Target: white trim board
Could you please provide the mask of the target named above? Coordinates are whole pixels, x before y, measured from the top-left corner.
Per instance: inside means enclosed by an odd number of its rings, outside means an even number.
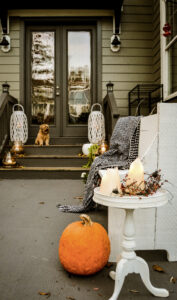
[[[80,17],[85,16],[89,17],[108,16],[106,17],[110,16],[110,17],[114,16],[114,10],[92,9],[94,10],[86,9],[61,9],[47,9],[49,10],[41,9],[25,9],[21,10],[15,9],[13,10],[9,10],[8,13],[9,16],[18,17],[47,17],[58,17],[56,16],[65,17],[73,17],[75,16]]]

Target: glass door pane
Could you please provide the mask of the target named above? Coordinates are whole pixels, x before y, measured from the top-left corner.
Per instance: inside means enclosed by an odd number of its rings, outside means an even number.
[[[68,31],[67,39],[68,45],[68,124],[86,124],[88,119],[88,115],[90,111],[91,101],[91,35],[90,31]]]
[[[32,33],[32,37],[31,60],[31,95],[31,106],[32,124],[39,124],[43,123],[54,124],[55,122],[55,100],[54,96],[55,74],[55,32],[50,32],[36,31]]]

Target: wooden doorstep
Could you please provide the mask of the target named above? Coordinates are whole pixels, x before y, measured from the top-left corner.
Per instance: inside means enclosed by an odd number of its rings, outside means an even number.
[[[40,148],[38,149],[47,148],[60,148],[69,147],[67,148],[74,147],[81,147],[84,145],[82,144],[62,144],[54,145],[52,144],[48,146],[45,145],[41,146],[33,144],[26,144],[22,146],[25,148]],[[11,146],[9,145],[6,146],[7,148],[11,148]]]
[[[30,147],[34,148],[32,147],[37,148],[53,148],[57,147],[61,148],[68,147],[81,147],[84,145],[82,144],[66,144],[52,145],[54,144],[47,146],[41,146],[33,144],[27,144],[23,146],[25,147],[23,148],[30,148]]]
[[[1,171],[72,171],[70,172],[75,171],[79,171],[83,172],[87,171],[87,173],[90,169],[89,168],[85,169],[87,168],[77,167],[26,167],[10,168],[5,168],[1,167],[0,170]]]
[[[17,159],[23,159],[27,158],[31,159],[35,158],[33,159],[49,159],[47,158],[52,159],[69,159],[67,158],[72,159],[87,159],[87,157],[84,157],[76,155],[34,155],[28,154],[30,155],[25,155],[21,157],[17,157]]]

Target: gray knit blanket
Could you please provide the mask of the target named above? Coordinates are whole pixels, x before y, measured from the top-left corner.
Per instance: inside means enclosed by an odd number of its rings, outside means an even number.
[[[119,118],[114,128],[110,142],[110,149],[102,155],[98,157],[97,156],[91,166],[85,187],[84,199],[82,205],[78,206],[64,205],[58,205],[59,210],[65,212],[71,212],[76,213],[87,212],[91,210],[96,208],[96,204],[93,200],[94,188],[98,186],[100,182],[100,177],[98,173],[99,169],[104,169],[116,167],[120,169],[128,169],[131,163],[138,155],[139,132],[140,124],[140,117],[128,116],[130,117],[123,117]]]

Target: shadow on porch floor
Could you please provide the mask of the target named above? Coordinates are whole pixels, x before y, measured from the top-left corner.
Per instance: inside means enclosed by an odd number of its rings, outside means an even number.
[[[86,277],[82,277],[71,275],[64,271],[58,259],[58,243],[61,233],[68,224],[79,219],[79,214],[68,214],[57,211],[56,204],[61,203],[61,204],[68,203],[79,204],[79,200],[73,197],[83,196],[84,184],[78,180],[0,180],[0,187],[1,194],[0,205],[0,299],[5,300],[41,300],[45,299],[49,296],[39,295],[39,292],[49,292],[50,300],[84,300],[106,300],[112,295],[114,283],[108,276],[110,270],[114,269],[114,265],[110,268],[105,267],[102,271],[92,276]],[[170,283],[170,276],[177,277],[177,263],[167,263],[164,253],[155,251],[155,253],[138,251],[147,260],[151,271],[151,279],[153,284],[158,287],[167,288],[170,292],[169,300],[177,298],[177,283]],[[133,274],[127,277],[118,300],[141,299],[139,300],[154,299],[145,288],[138,275]],[[105,208],[102,211],[89,213],[93,220],[100,223],[107,229],[107,212]],[[165,269],[165,273],[159,273],[152,270],[152,264],[158,264]],[[138,293],[130,292],[137,289]]]

